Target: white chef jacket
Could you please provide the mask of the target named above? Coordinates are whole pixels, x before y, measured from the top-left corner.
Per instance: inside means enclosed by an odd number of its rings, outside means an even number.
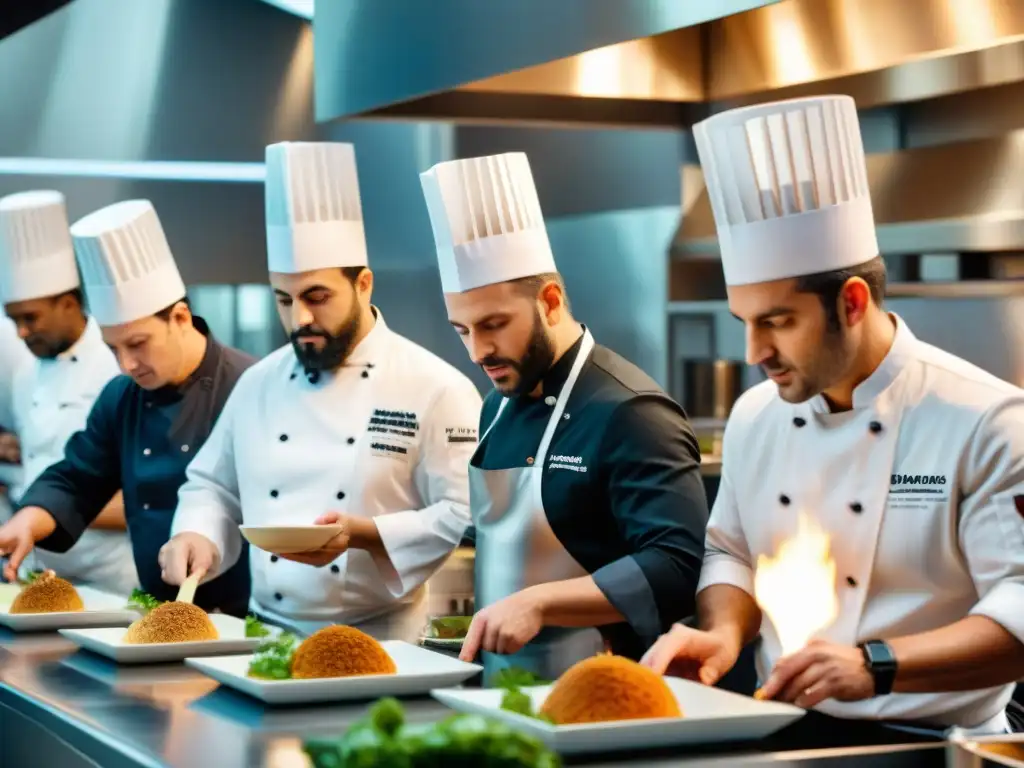
[[[81,337],[67,350],[52,359],[35,359],[28,365],[22,366],[15,378],[13,395],[15,429],[21,443],[23,475],[20,485],[12,489],[12,498],[17,500],[43,471],[63,458],[65,444],[74,433],[84,428],[92,405],[108,382],[120,374],[116,358],[103,341],[99,325],[90,317]],[[128,594],[139,584],[129,538],[125,531],[98,530],[89,528],[68,552],[56,553],[38,549],[32,555],[35,567],[50,568],[65,578],[90,583],[117,594]]]
[[[1024,641],[1024,391],[920,340],[896,317],[897,329],[893,346],[879,368],[854,391],[852,411],[831,414],[822,396],[796,406],[782,401],[773,382],[760,383],[740,397],[725,428],[721,485],[709,522],[706,553],[699,590],[717,584],[731,584],[753,595],[753,567],[759,555],[774,556],[781,540],[795,534],[798,513],[809,513],[829,534],[837,571],[839,618],[819,637],[845,645],[929,631],[975,614],[988,616]],[[816,708],[828,714],[850,718],[910,720],[966,728],[1001,722],[1013,685],[968,692],[888,695],[857,702],[825,701]],[[780,656],[780,643],[766,614],[756,666],[762,682]]]
[[[8,317],[0,317],[0,428],[14,432],[13,399],[13,384],[16,373],[23,366],[31,363],[33,356],[19,336],[15,324]],[[0,486],[8,487],[20,484],[22,476],[21,464],[0,464]],[[0,488],[0,524],[9,519],[12,513],[8,492]]]
[[[360,550],[345,552],[329,567],[317,568],[289,561],[251,548],[252,609],[269,621],[307,634],[331,623],[361,625],[378,638],[416,640],[425,623],[427,604],[424,584],[452,552],[469,524],[467,464],[475,448],[481,396],[469,379],[435,355],[390,330],[378,310],[375,325],[336,373],[322,375],[318,383],[309,382],[289,344],[249,368],[238,382],[208,440],[189,465],[173,523],[172,536],[189,530],[213,540],[221,556],[221,572],[237,561],[242,543],[238,525],[310,524],[323,513],[333,511],[374,518],[391,562]]]

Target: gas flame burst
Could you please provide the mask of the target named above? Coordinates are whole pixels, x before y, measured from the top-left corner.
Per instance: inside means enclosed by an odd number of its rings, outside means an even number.
[[[838,600],[836,592],[836,564],[830,553],[830,536],[805,514],[800,513],[796,535],[782,542],[774,558],[763,554],[758,557],[754,580],[755,598],[761,609],[771,621],[781,644],[782,655],[788,655],[800,650],[820,631],[831,625],[838,615]]]

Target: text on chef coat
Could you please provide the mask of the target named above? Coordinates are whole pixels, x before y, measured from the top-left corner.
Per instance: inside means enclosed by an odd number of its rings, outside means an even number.
[[[415,437],[420,428],[416,414],[408,411],[397,411],[378,409],[374,409],[373,414],[369,421],[368,431],[373,432],[399,435],[405,437]]]
[[[476,443],[478,439],[477,429],[473,427],[445,427],[447,441],[449,444],[454,443]]]
[[[949,493],[946,475],[934,474],[927,474],[893,473],[890,479],[889,500],[889,506],[908,508],[948,501]]]
[[[582,463],[584,459],[580,456],[562,455],[554,455],[550,457],[548,467],[550,469],[564,469],[582,473],[587,473],[587,466]]]

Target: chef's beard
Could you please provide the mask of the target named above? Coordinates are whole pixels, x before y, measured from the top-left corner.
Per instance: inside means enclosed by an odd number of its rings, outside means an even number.
[[[791,383],[777,386],[780,397],[790,403],[802,403],[820,394],[841,380],[847,374],[853,355],[849,338],[843,328],[833,329],[826,328],[816,348],[816,355],[805,364],[798,367],[791,362],[776,356],[760,365],[766,375],[786,371],[792,372]]]
[[[39,336],[29,336],[25,342],[30,351],[38,358],[44,360],[50,360],[54,359],[71,348],[74,342],[66,339],[59,339],[51,341]]]
[[[554,363],[554,344],[548,336],[541,320],[539,312],[535,314],[533,329],[524,354],[518,361],[510,359],[491,356],[479,362],[482,367],[508,366],[518,374],[515,385],[507,386],[495,382],[494,386],[505,397],[516,397],[533,392]]]
[[[361,317],[359,305],[354,303],[349,316],[338,331],[331,333],[310,325],[304,326],[292,332],[290,338],[294,351],[308,378],[312,381],[318,380],[322,372],[335,370],[343,364],[351,353],[361,329]],[[319,349],[311,343],[302,343],[298,337],[317,336],[325,340],[323,347]]]

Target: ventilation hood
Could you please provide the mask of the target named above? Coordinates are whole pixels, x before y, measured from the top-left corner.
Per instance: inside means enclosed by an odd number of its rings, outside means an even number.
[[[995,138],[868,156],[867,169],[880,250],[883,255],[1019,251],[1024,249],[1024,174],[1024,129]],[[682,220],[671,246],[672,255],[683,258],[718,258],[719,252],[712,210],[702,174],[698,166],[686,166],[682,169],[683,185]]]
[[[922,99],[1024,79],[1024,3],[1007,0],[648,0],[442,0],[396,4],[370,0],[316,3],[314,16],[316,116],[321,121],[353,117],[669,126],[686,126],[721,106],[835,91],[852,94],[862,108]]]

